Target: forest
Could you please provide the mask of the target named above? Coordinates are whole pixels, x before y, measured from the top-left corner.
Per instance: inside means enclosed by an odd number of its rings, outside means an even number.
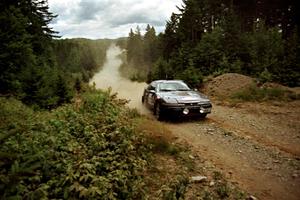
[[[297,18],[295,1],[265,0],[256,1],[250,0],[241,1],[225,0],[184,0],[182,4],[178,6],[178,12],[172,14],[166,25],[164,32],[156,35],[154,28],[148,25],[143,36],[139,27],[130,31],[127,44],[127,66],[140,69],[132,77],[138,76],[142,80],[167,79],[182,79],[194,86],[200,86],[205,76],[214,76],[230,72],[240,73],[254,77],[260,82],[275,82],[294,87],[300,85],[300,57],[299,18]]]
[[[12,96],[17,98],[28,105],[34,106],[38,108],[51,109],[70,101],[76,92],[76,84],[78,90],[81,82],[88,82],[96,70],[103,64],[110,41],[106,40],[70,39],[59,40],[59,34],[51,29],[48,25],[54,17],[56,16],[48,11],[48,6],[46,1],[31,1],[20,0],[16,1],[0,1],[1,11],[0,15],[1,24],[0,41],[1,39],[0,57],[1,61],[0,66],[1,71],[0,80],[0,92],[1,96]]]

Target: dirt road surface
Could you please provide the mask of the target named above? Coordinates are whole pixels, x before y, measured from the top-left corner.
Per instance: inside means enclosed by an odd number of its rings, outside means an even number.
[[[216,167],[222,170],[230,180],[237,183],[242,188],[260,199],[300,199],[300,183],[299,138],[299,112],[298,115],[298,121],[293,120],[287,122],[290,118],[284,116],[285,120],[280,120],[281,116],[277,116],[269,113],[254,113],[249,110],[256,109],[256,105],[247,105],[247,108],[233,108],[222,106],[214,105],[212,114],[206,119],[201,121],[197,120],[191,122],[173,123],[166,123],[167,127],[181,140],[190,144],[194,150],[198,152],[200,156],[214,163]],[[264,110],[269,107],[263,104]],[[285,110],[285,108],[280,109]]]
[[[296,200],[300,198],[300,101],[294,101],[294,102],[278,105],[247,103],[241,104],[234,107],[215,104],[213,106],[213,111],[205,120],[182,120],[174,122],[161,122],[178,138],[178,142],[188,143],[197,154],[204,159],[209,161],[225,174],[229,180],[238,184],[241,188],[260,199],[277,199]],[[130,100],[129,107],[138,109],[142,113],[151,117],[152,115],[141,103],[141,95],[146,84],[142,83],[134,83],[121,77],[118,71],[121,61],[117,56],[122,52],[118,47],[112,46],[108,51],[107,60],[102,71],[95,75],[91,82],[95,82],[97,88],[105,89],[111,86],[113,91],[118,92],[120,98],[124,98]]]
[[[112,91],[118,93],[118,98],[126,99],[130,101],[128,105],[129,107],[138,109],[142,114],[147,114],[151,113],[141,104],[141,97],[146,86],[146,83],[133,82],[125,78],[121,77],[119,70],[120,65],[122,64],[122,59],[118,56],[123,52],[120,48],[114,45],[112,45],[107,52],[107,59],[103,66],[101,71],[95,74],[95,75],[90,82],[90,84],[96,83],[96,88],[105,90],[111,87]]]

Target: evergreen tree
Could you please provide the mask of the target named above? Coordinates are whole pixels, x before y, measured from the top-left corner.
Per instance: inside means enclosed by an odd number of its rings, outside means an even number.
[[[18,94],[22,92],[22,87],[21,78],[22,72],[25,69],[33,67],[36,63],[36,57],[34,53],[32,45],[30,41],[31,36],[28,32],[28,24],[30,24],[30,20],[23,13],[21,8],[16,1],[0,1],[0,19],[1,23],[0,30],[0,68],[1,72],[0,77],[0,94]]]
[[[0,55],[0,64],[1,68],[0,83],[0,93],[4,95],[14,95],[22,99],[25,103],[34,104],[44,108],[51,108],[60,104],[60,98],[58,93],[59,89],[55,87],[58,80],[57,76],[60,72],[57,71],[55,59],[51,44],[54,32],[48,25],[55,16],[50,11],[46,0],[17,0],[13,1],[5,0],[0,2],[0,14],[1,24],[0,38],[1,42]]]
[[[156,61],[158,57],[158,53],[157,55],[158,49],[156,33],[154,27],[150,27],[150,26],[148,23],[146,30],[146,32],[144,36],[144,61],[149,64],[150,64]]]
[[[130,31],[128,40],[127,51],[127,61],[130,63],[136,63],[140,65],[143,63],[144,63],[144,55],[143,40],[139,26],[137,26],[135,32],[132,31],[132,28]]]

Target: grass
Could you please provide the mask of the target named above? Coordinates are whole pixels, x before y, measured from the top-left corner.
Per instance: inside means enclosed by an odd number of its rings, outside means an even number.
[[[262,88],[255,86],[257,85],[253,85],[243,90],[239,91],[234,94],[233,94],[231,98],[235,100],[246,101],[256,102],[269,101],[289,101],[296,100],[300,99],[300,96],[290,91],[278,88]]]
[[[151,120],[146,118],[140,118],[138,122],[136,123],[138,124],[137,128],[138,132],[143,132],[148,144],[151,146],[151,151],[154,153],[164,154],[171,155],[179,155],[179,153],[183,150],[177,145],[171,144],[174,140],[174,138],[170,131],[162,124],[156,121]]]

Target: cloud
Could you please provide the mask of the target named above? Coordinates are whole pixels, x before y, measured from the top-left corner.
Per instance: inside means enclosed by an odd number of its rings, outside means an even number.
[[[154,26],[157,32],[161,32],[164,28],[166,20],[168,20],[172,12],[177,12],[176,5],[181,5],[181,0],[133,0],[63,0],[65,1],[57,0],[49,0],[50,11],[59,15],[51,24],[55,31],[59,31],[63,38],[81,37],[92,38],[114,38],[127,36],[131,27],[134,29],[138,24],[141,28],[145,28],[147,24]]]

